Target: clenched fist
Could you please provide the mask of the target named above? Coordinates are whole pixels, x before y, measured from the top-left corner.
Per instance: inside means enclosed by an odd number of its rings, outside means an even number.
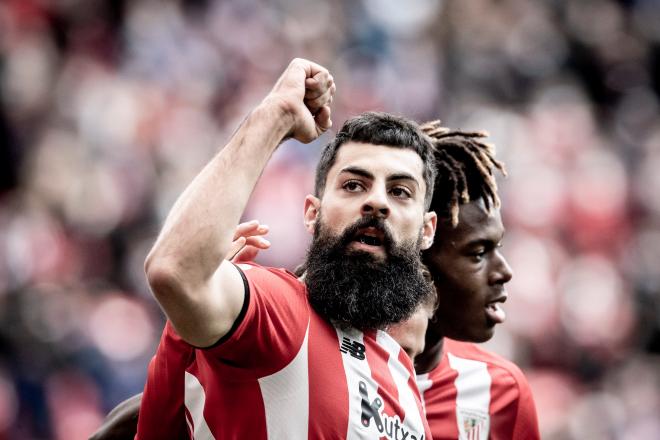
[[[333,99],[336,88],[334,81],[328,70],[317,64],[307,60],[297,58],[292,61],[280,77],[271,91],[264,101],[279,106],[291,119],[291,128],[287,136],[305,143],[312,141],[332,126],[330,105]]]

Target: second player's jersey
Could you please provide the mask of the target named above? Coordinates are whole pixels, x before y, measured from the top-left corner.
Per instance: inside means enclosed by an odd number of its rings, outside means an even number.
[[[418,440],[430,438],[430,432],[424,416],[411,361],[395,340],[383,331],[362,332],[352,329],[344,330],[336,328],[311,310],[304,285],[292,274],[286,271],[249,264],[240,266],[247,288],[245,306],[230,333],[211,349],[195,349],[194,361],[185,368],[184,376],[185,384],[184,398],[188,427],[195,439],[399,439]],[[146,388],[161,381],[150,378]],[[143,401],[141,412],[150,410]]]
[[[417,375],[417,381],[424,400],[427,418],[434,440],[458,439],[463,440],[540,440],[536,411],[528,383],[520,369],[513,363],[474,344],[444,339],[442,362],[429,373]]]

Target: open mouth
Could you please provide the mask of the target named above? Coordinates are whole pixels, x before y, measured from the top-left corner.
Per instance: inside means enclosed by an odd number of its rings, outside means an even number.
[[[486,314],[490,321],[496,324],[500,324],[504,322],[506,318],[506,312],[502,309],[501,304],[507,300],[507,296],[503,294],[503,296],[487,304],[485,308]]]
[[[353,242],[370,247],[379,247],[383,246],[384,242],[384,233],[380,230],[373,227],[368,228],[360,229],[357,233]]]
[[[372,246],[380,246],[382,243],[380,239],[379,238],[367,235],[359,235],[356,240],[360,243],[365,244]]]

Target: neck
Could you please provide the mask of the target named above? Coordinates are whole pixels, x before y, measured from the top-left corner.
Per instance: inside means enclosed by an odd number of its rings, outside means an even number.
[[[430,324],[425,337],[425,350],[415,358],[415,369],[417,374],[423,374],[429,372],[438,366],[442,358],[444,340],[443,336],[432,329]]]

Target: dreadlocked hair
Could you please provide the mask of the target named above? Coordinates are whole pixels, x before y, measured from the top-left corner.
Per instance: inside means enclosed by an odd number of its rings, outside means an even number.
[[[457,226],[460,205],[483,198],[487,211],[500,206],[500,201],[497,191],[497,185],[494,174],[494,169],[498,170],[506,177],[506,172],[503,163],[495,159],[495,146],[482,140],[489,135],[484,132],[465,132],[448,128],[442,126],[440,120],[426,122],[420,126],[422,131],[431,138],[437,167],[437,174],[434,193],[431,204],[431,210],[435,211],[440,218],[450,219],[453,227]]]

